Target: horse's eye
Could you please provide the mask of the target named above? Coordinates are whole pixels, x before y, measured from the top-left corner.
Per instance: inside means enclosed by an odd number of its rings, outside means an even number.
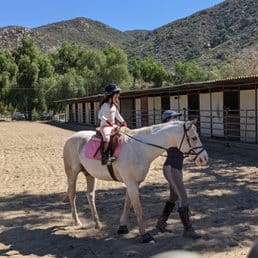
[[[195,136],[193,137],[192,138],[193,141],[197,141],[197,137]]]

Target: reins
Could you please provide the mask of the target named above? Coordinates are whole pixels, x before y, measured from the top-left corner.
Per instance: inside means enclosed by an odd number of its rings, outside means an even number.
[[[188,152],[186,153],[184,153],[184,157],[186,157],[190,155],[195,155],[194,160],[193,158],[194,162],[200,154],[205,150],[203,147],[203,146],[192,147],[190,141],[189,137],[187,133],[188,129],[187,130],[184,122],[184,134],[180,143],[179,150],[180,151],[183,144],[183,142],[186,136],[186,139],[190,148]],[[158,148],[163,150],[168,151],[168,148],[166,148],[162,146],[151,143],[146,142],[136,138],[131,135],[128,134],[120,130],[119,131],[119,132],[134,140],[144,144],[147,145]],[[196,152],[194,151],[198,149],[202,149],[198,152]]]
[[[145,142],[141,140],[134,137],[133,136],[121,131],[118,131],[121,133],[136,141],[137,141],[146,145],[149,145],[157,148],[162,149],[167,151],[168,149],[164,147],[151,143]]]

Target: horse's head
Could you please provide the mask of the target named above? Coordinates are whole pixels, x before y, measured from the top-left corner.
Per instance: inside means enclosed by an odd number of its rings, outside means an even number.
[[[202,144],[198,134],[195,126],[196,120],[191,120],[193,121],[188,121],[184,123],[182,123],[183,129],[183,133],[180,140],[179,138],[178,141],[178,146],[179,150],[183,152],[185,155],[189,155],[195,162],[197,166],[203,166],[207,165],[208,161],[208,155]]]

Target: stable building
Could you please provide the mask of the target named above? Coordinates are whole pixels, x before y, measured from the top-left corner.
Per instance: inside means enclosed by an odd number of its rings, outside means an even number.
[[[198,129],[201,136],[212,137],[225,138],[238,141],[254,143],[258,143],[258,121],[257,117],[258,109],[258,97],[257,93],[258,83],[258,76],[231,78],[227,79],[202,82],[190,83],[168,87],[155,88],[143,90],[137,90],[122,92],[120,96],[120,111],[127,122],[130,128],[136,128],[156,124],[161,122],[161,115],[164,110],[171,109],[181,112],[183,114],[182,119],[187,120],[198,118]],[[97,115],[99,107],[99,103],[104,95],[97,95],[86,97],[69,99],[58,102],[67,102],[66,111],[66,121],[68,122],[89,125],[98,125],[98,120]]]

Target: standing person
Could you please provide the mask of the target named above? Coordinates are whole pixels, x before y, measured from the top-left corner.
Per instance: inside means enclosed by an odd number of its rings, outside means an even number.
[[[162,232],[166,232],[167,221],[169,216],[173,210],[176,204],[176,201],[178,201],[178,210],[181,221],[184,227],[184,231],[183,236],[194,239],[202,237],[196,233],[193,228],[189,216],[188,200],[186,191],[184,186],[183,179],[183,174],[182,170],[183,166],[183,161],[184,157],[182,152],[176,147],[172,147],[167,150],[167,157],[163,166],[163,173],[166,180],[168,181],[170,190],[170,195],[163,209],[162,215],[158,219],[156,227]],[[172,122],[174,123],[182,114],[172,110],[166,110],[162,115],[162,122],[165,123]]]
[[[120,126],[124,126],[127,127],[127,124],[123,118],[120,114],[118,109],[120,88],[117,85],[113,84],[108,84],[105,88],[105,96],[103,100],[102,100],[100,104],[100,108],[98,113],[98,117],[100,120],[100,129],[103,139],[103,143],[101,146],[102,161],[102,165],[104,165],[108,163],[108,162],[112,162],[115,158],[111,156],[110,149],[109,147],[111,131],[116,127],[117,127],[116,122],[117,119],[120,123]]]

